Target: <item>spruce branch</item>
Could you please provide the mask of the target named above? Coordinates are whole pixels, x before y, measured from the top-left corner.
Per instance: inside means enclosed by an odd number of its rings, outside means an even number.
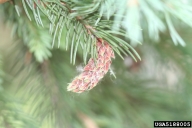
[[[58,41],[58,48],[60,45],[60,40],[61,36],[65,37],[64,47],[68,50],[69,45],[70,47],[70,62],[75,64],[76,56],[79,45],[83,51],[83,59],[85,64],[87,57],[91,53],[91,58],[85,68],[85,72],[81,77],[88,77],[77,83],[76,77],[71,84],[72,88],[68,85],[68,90],[72,90],[76,92],[82,92],[85,90],[89,90],[95,86],[100,81],[109,70],[111,64],[111,60],[114,56],[113,49],[122,59],[124,58],[122,54],[127,55],[131,55],[136,62],[135,54],[140,60],[140,58],[136,51],[126,42],[116,35],[124,35],[124,31],[115,32],[111,30],[111,21],[107,20],[99,19],[100,17],[97,13],[97,8],[98,10],[101,0],[96,3],[89,3],[85,6],[83,6],[77,2],[47,2],[31,0],[28,1],[22,0],[22,4],[25,12],[30,21],[31,20],[34,19],[38,27],[36,27],[28,22],[29,30],[27,31],[34,31],[35,34],[31,36],[33,38],[26,39],[25,36],[23,40],[28,43],[27,44],[30,50],[35,56],[38,61],[42,63],[46,59],[51,55],[50,50],[50,38],[44,32],[39,30],[45,30],[44,28],[40,28],[40,26],[47,26],[45,21],[45,17],[50,20],[49,32],[53,37],[52,47],[54,46],[56,41]],[[82,85],[83,89],[78,87],[73,88],[81,83],[86,85]],[[101,43],[105,50],[99,51]],[[89,66],[94,66],[94,69],[86,69]],[[19,27],[15,30],[19,32]],[[42,15],[39,10],[40,10],[44,13]],[[27,30],[21,30],[20,35],[23,31]],[[65,33],[61,34],[64,29]],[[88,72],[90,76],[86,76]],[[91,10],[87,11],[88,7]],[[40,37],[36,37],[37,34]],[[40,40],[43,43],[39,43]],[[44,35],[41,36],[42,32]],[[33,18],[30,16],[33,15]],[[33,29],[37,28],[37,30]]]
[[[27,104],[23,104],[21,110],[27,111],[26,115],[21,111],[15,112],[14,106],[11,100],[7,99],[7,95],[0,91],[0,113],[3,111],[3,117],[4,121],[3,126],[1,126],[2,116],[0,115],[0,127],[9,127],[15,127],[14,122],[18,124],[15,128],[34,128],[33,125],[40,124],[41,127],[52,127],[56,128],[69,127],[82,127],[76,118],[76,112],[81,111],[96,122],[99,127],[122,128],[133,127],[150,127],[152,121],[161,119],[172,120],[177,120],[179,118],[183,120],[191,119],[191,113],[186,113],[192,110],[190,99],[192,98],[191,87],[191,61],[191,45],[185,48],[179,47],[175,48],[169,41],[169,37],[157,36],[159,32],[164,31],[167,22],[162,24],[163,20],[168,21],[176,27],[174,18],[172,14],[168,12],[168,17],[166,20],[164,12],[162,19],[158,20],[156,9],[162,10],[161,2],[162,3],[167,1],[152,0],[148,0],[153,6],[142,4],[146,10],[141,14],[145,13],[146,17],[151,24],[146,26],[150,30],[149,35],[155,40],[161,38],[166,43],[161,43],[154,46],[151,43],[146,50],[144,45],[141,49],[145,53],[154,50],[150,48],[155,46],[155,51],[161,51],[161,58],[152,58],[159,63],[163,59],[162,65],[166,66],[168,58],[176,61],[178,65],[182,65],[181,67],[186,76],[183,80],[178,80],[181,85],[183,90],[179,90],[179,93],[172,92],[165,87],[158,89],[148,85],[158,86],[162,84],[167,85],[166,81],[154,81],[143,78],[146,74],[151,74],[153,79],[155,79],[151,71],[147,73],[145,68],[142,76],[131,72],[126,71],[128,67],[121,63],[118,56],[113,64],[115,67],[117,75],[120,79],[111,80],[110,78],[106,78],[101,84],[104,85],[96,88],[90,93],[80,95],[77,97],[66,92],[64,85],[67,81],[72,78],[75,73],[74,67],[65,62],[70,61],[74,64],[76,56],[78,47],[83,48],[83,57],[90,54],[93,55],[92,60],[91,64],[88,62],[87,66],[97,66],[93,61],[93,57],[95,57],[96,62],[102,52],[97,53],[97,43],[99,38],[110,47],[123,58],[130,51],[135,57],[134,49],[125,41],[118,37],[126,36],[126,30],[113,31],[111,28],[115,22],[104,20],[99,13],[83,15],[89,8],[82,9],[83,5],[78,12],[78,8],[73,10],[76,7],[75,0],[66,2],[65,4],[60,6],[63,10],[57,8],[61,1],[46,0],[43,4],[38,5],[40,1],[36,0],[34,6],[35,12],[31,11],[26,2],[26,6],[30,17],[37,25],[32,22],[32,26],[25,30],[26,26],[31,25],[21,8],[18,11],[22,17],[16,18],[16,12],[9,6],[4,13],[11,23],[14,23],[15,33],[23,38],[18,45],[16,41],[10,46],[6,47],[10,53],[8,57],[2,58],[8,60],[5,64],[8,71],[11,82],[5,85],[15,92],[14,97],[19,97]],[[23,44],[27,45],[29,49],[39,44],[44,48],[39,50],[45,49],[48,42],[48,49],[52,55],[49,61],[45,61],[44,57],[42,64],[37,63],[33,61],[30,63],[31,57],[31,53]],[[35,30],[45,32],[49,39],[46,44],[37,41],[42,40],[47,41],[43,38],[39,39],[42,35],[37,32],[38,36],[34,36]],[[30,118],[28,125],[21,125],[17,122],[24,122],[22,118],[18,118],[18,115],[24,115],[24,120],[32,115],[36,120]],[[89,89],[95,84],[87,84],[82,90],[77,83],[75,89],[70,90],[80,92],[85,90],[87,85]],[[177,29],[169,29],[173,26],[168,26],[168,29],[172,31],[173,37],[177,34]],[[28,43],[31,39],[31,32],[36,41],[29,46]],[[51,45],[56,46],[60,46],[61,50],[55,49],[50,51]],[[156,72],[159,76],[163,72],[168,72],[161,68]],[[50,32],[52,35],[53,41],[50,37],[47,31],[49,27],[49,22],[51,27]],[[72,52],[71,55],[63,51],[63,46]],[[129,5],[137,5],[143,0],[137,0],[138,2],[134,3],[136,0]],[[98,81],[95,76],[90,83],[97,83]],[[183,35],[189,35],[188,39],[190,39],[190,30],[185,34],[180,31]],[[99,74],[101,70],[97,70],[96,75],[97,73],[100,78],[104,76]],[[9,3],[1,6],[3,11]],[[112,15],[113,9],[105,11]],[[153,68],[154,64],[147,65],[149,69]],[[12,45],[16,45],[15,49],[10,49]],[[180,38],[175,38],[177,44]],[[17,6],[22,5],[19,0]],[[185,32],[189,28],[182,28]],[[38,53],[35,49],[32,54]],[[147,8],[153,9],[151,13]],[[108,59],[104,59],[105,65]],[[14,116],[14,120],[8,120]],[[149,55],[145,58],[151,59]],[[171,6],[167,6],[169,11]],[[42,31],[38,29],[44,27]],[[33,18],[35,13],[36,20]],[[75,81],[81,74],[74,79]],[[80,41],[77,44],[78,37]],[[87,5],[92,4],[90,1]],[[47,23],[47,19],[51,20]],[[144,59],[144,63],[148,61]],[[105,100],[101,100],[104,96]],[[21,24],[18,27],[17,23]],[[73,85],[76,82],[72,81]],[[114,2],[112,0],[107,2]],[[65,38],[64,40],[59,38]],[[3,102],[3,108],[1,105]],[[132,18],[137,19],[138,17]]]
[[[51,38],[49,33],[45,27],[37,27],[36,23],[32,22],[31,22],[26,18],[28,17],[23,16],[24,14],[21,9],[19,9],[20,14],[24,17],[22,18],[21,18],[14,14],[11,13],[16,11],[13,10],[15,10],[14,6],[7,4],[4,6],[3,7],[5,12],[9,13],[10,15],[7,16],[8,22],[7,22],[11,27],[12,25],[12,37],[19,37],[23,42],[29,49],[30,52],[33,53],[34,56],[38,62],[42,63],[42,62],[50,57],[51,57],[51,42],[52,38]],[[45,16],[41,16],[42,20],[46,24]],[[32,14],[32,12],[28,13],[31,14]]]
[[[130,38],[131,42],[135,45],[143,41],[143,37],[144,33],[148,31],[149,38],[155,41],[160,41],[159,34],[164,32],[168,29],[170,31],[170,35],[174,44],[180,43],[179,44],[185,47],[185,43],[176,30],[177,30],[175,26],[174,28],[174,23],[170,22],[171,19],[175,19],[179,20],[189,26],[192,27],[191,21],[192,19],[191,10],[191,5],[192,5],[191,1],[186,0],[188,1],[178,0],[177,1],[171,0],[137,0],[120,0],[118,3],[114,0],[105,0],[102,5],[101,3],[100,12],[100,16],[104,16],[108,19],[112,18],[114,19],[114,23],[112,27],[112,30],[118,31],[119,29],[123,27],[126,31],[126,36]],[[166,19],[166,22],[164,23],[164,19]],[[146,25],[142,24],[140,23],[145,23]]]
[[[70,62],[75,64],[76,55],[79,48],[83,49],[83,53],[84,63],[86,63],[87,56],[91,53],[91,57],[95,59],[97,53],[95,48],[97,38],[102,38],[105,40],[107,40],[117,54],[123,58],[122,53],[126,55],[130,54],[136,60],[133,54],[129,50],[129,48],[133,49],[128,43],[122,40],[118,37],[113,37],[116,39],[110,39],[117,33],[111,33],[108,31],[104,31],[107,29],[111,30],[110,22],[112,21],[108,20],[109,21],[104,20],[104,22],[98,14],[98,10],[101,5],[102,1],[83,2],[73,1],[59,1],[61,2],[49,1],[23,0],[22,2],[23,6],[28,18],[31,20],[31,11],[32,13],[37,25],[45,26],[41,17],[42,17],[43,13],[50,21],[49,32],[53,37],[52,48],[55,44],[55,42],[58,42],[58,46],[63,45],[67,51],[70,45],[71,58]],[[66,37],[65,42],[61,41],[62,36]],[[107,28],[103,27],[101,30],[99,24],[103,26],[107,26]],[[118,43],[124,45],[122,49]],[[120,34],[123,35],[123,31],[119,31]],[[137,57],[140,58],[137,53],[136,54]]]

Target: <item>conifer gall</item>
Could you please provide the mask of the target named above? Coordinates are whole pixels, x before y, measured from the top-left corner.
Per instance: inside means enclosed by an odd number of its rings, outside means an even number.
[[[97,56],[98,56],[95,63],[93,58],[91,58],[88,62],[88,63],[84,68],[82,73],[76,77],[75,77],[73,81],[68,85],[67,90],[70,91],[78,93],[81,93],[87,90],[89,90],[96,86],[97,84],[104,76],[108,71],[110,67],[112,60],[110,59],[115,58],[114,53],[112,49],[109,44],[105,41],[101,40],[103,39],[98,39],[96,46],[97,48]]]

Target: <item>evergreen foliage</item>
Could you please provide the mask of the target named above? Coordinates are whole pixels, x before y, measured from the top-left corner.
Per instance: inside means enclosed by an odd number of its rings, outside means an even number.
[[[0,17],[3,22],[2,31],[9,28],[13,29],[8,33],[8,37],[2,32],[0,35],[0,127],[5,128],[152,128],[154,120],[192,120],[192,103],[190,100],[192,97],[192,67],[191,34],[192,30],[187,27],[192,26],[192,2],[188,0],[122,0],[118,1],[112,0],[14,0],[0,4]],[[106,75],[96,88],[82,94],[76,94],[67,92],[67,85],[74,76],[78,74],[76,70],[76,65],[84,65],[88,62],[87,59],[91,58],[96,59],[98,55],[96,45],[98,37],[104,40],[111,46],[117,56],[113,61],[110,74],[115,74],[116,78],[111,75]],[[11,41],[4,41],[4,40],[12,36]],[[139,43],[143,43],[143,45],[136,45]]]

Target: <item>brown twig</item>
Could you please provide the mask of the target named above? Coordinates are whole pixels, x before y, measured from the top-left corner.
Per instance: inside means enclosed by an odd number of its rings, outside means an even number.
[[[0,4],[2,4],[9,1],[10,0],[0,0]]]

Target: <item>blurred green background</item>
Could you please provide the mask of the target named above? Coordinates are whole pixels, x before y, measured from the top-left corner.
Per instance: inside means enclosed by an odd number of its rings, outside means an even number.
[[[116,59],[114,59],[111,67],[112,69],[99,83],[96,87],[89,91],[79,94],[67,92],[66,88],[73,78],[81,72],[83,65],[83,57],[78,52],[75,65],[70,64],[70,52],[56,48],[51,51],[51,57],[40,64],[36,60],[32,54],[21,37],[25,38],[28,33],[25,26],[33,24],[31,23],[21,22],[21,27],[23,24],[23,30],[18,37],[15,37],[13,32],[14,24],[5,20],[6,15],[1,14],[0,29],[0,128],[153,128],[153,121],[159,120],[170,121],[179,121],[192,120],[192,41],[191,35],[192,31],[188,26],[182,24],[177,30],[186,43],[185,48],[179,45],[175,46],[170,37],[168,31],[160,35],[160,41],[153,41],[144,34],[144,38],[143,45],[139,45],[135,48],[143,60],[136,62],[128,56],[123,60],[116,55]],[[29,30],[37,35],[36,30]],[[42,30],[37,37],[41,36]],[[38,40],[35,36],[33,40]],[[112,75],[115,74],[116,78]]]

